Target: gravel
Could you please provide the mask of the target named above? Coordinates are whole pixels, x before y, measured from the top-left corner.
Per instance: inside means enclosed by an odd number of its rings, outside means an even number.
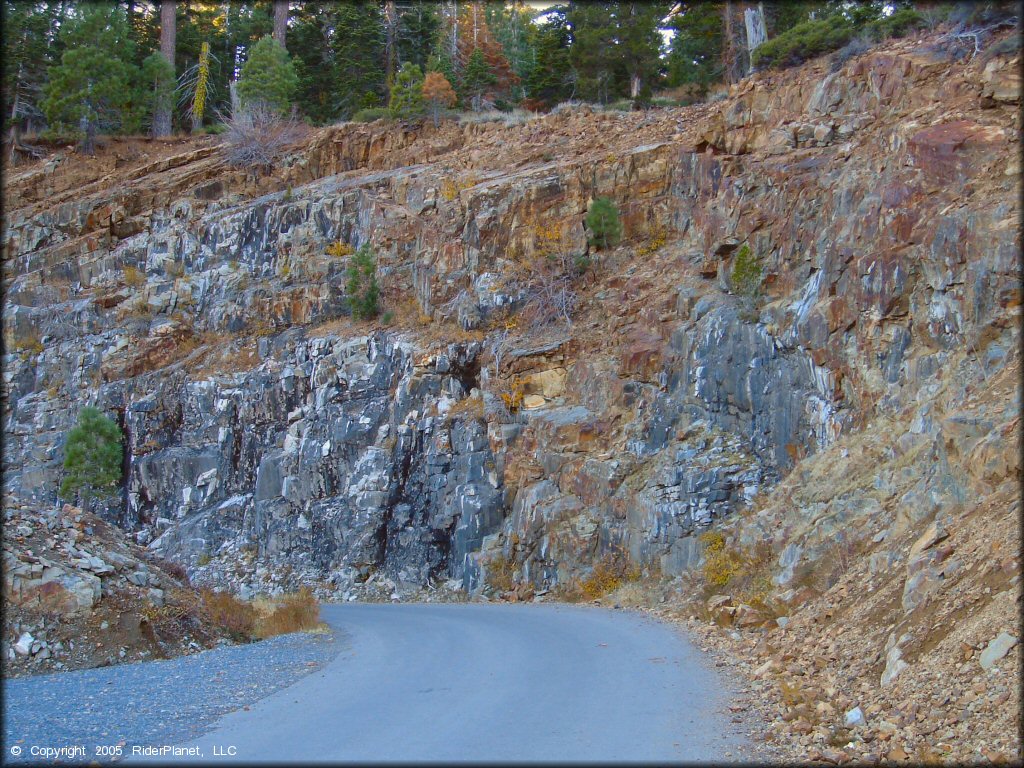
[[[75,756],[74,762],[111,762],[111,756],[97,754],[97,747],[122,744],[127,755],[132,745],[152,746],[173,745],[205,733],[218,717],[259,700],[322,668],[348,644],[344,634],[335,630],[328,633],[294,633],[244,645],[224,646],[185,657],[36,676],[5,681],[4,711],[4,757],[11,761],[40,762],[39,752],[32,756],[31,747],[84,747],[84,759]],[[20,757],[14,756],[14,747],[20,747]]]

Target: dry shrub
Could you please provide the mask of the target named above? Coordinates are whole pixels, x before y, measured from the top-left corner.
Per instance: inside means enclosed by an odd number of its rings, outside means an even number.
[[[514,587],[513,576],[515,569],[515,562],[503,554],[500,554],[490,560],[486,565],[486,571],[485,580],[488,585],[497,592],[503,592],[511,590]]]
[[[225,156],[229,164],[236,167],[269,170],[289,146],[303,138],[306,132],[305,127],[293,117],[283,118],[266,104],[257,102],[240,109],[224,122],[227,128],[222,138]]]
[[[330,256],[337,258],[342,258],[350,256],[355,253],[355,248],[350,244],[339,240],[328,245],[325,252]]]
[[[180,630],[183,626],[194,623],[200,616],[200,603],[198,594],[189,589],[179,589],[175,588],[167,591],[163,605],[157,606],[150,601],[145,602],[139,612],[141,616],[157,630],[170,631]]]
[[[154,555],[148,555],[147,559],[151,564],[160,569],[186,586],[190,586],[190,581],[187,572],[183,566],[165,558]]]
[[[508,383],[507,388],[500,392],[499,395],[504,406],[511,414],[517,413],[522,406],[524,398],[524,384],[519,376],[513,376]]]
[[[586,268],[582,259],[576,259],[565,253],[554,255],[541,255],[534,258],[527,266],[527,275],[523,283],[524,302],[521,316],[529,328],[536,329],[558,320],[562,321],[570,328],[572,324],[571,317],[579,301],[576,285],[578,279]]]
[[[298,593],[283,596],[276,601],[276,606],[269,614],[258,616],[256,620],[255,635],[261,639],[281,634],[317,628],[319,621],[319,604],[308,587],[302,587]]]
[[[792,583],[793,588],[809,588],[818,594],[823,593],[835,586],[860,555],[866,551],[870,542],[866,539],[856,539],[841,537],[833,541],[823,555],[814,560],[807,559],[794,569]]]
[[[708,531],[699,537],[704,546],[705,560],[702,573],[706,584],[710,587],[721,587],[727,585],[734,576],[740,572],[740,559],[738,554],[726,548],[724,536],[719,532]]]
[[[235,640],[251,640],[256,620],[256,612],[252,605],[227,592],[216,591],[205,588],[200,591],[201,607],[202,616],[211,623],[221,628]]]
[[[485,418],[485,410],[483,398],[479,396],[473,397],[467,396],[451,406],[446,415],[447,419],[451,421],[462,419],[468,420]]]
[[[125,285],[134,288],[138,288],[146,283],[146,276],[144,272],[135,266],[127,265],[123,269],[123,277]]]
[[[575,579],[555,590],[561,599],[571,602],[596,600],[618,589],[625,584],[638,581],[642,575],[641,567],[632,560],[626,552],[619,547],[606,553],[596,562],[588,575],[582,579]]]

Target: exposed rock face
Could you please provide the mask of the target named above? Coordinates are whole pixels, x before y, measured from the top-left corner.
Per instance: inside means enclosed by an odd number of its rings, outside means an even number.
[[[228,382],[188,382],[180,391],[182,400],[175,405],[184,415],[174,444],[148,452],[134,460],[128,484],[128,526],[155,524],[159,537],[150,545],[156,550],[194,565],[199,558],[241,540],[268,561],[289,565],[312,581],[337,572],[357,575],[360,566],[379,565],[412,583],[461,577],[465,559],[502,520],[502,485],[482,422],[451,420],[444,413],[476,384],[474,367],[479,345],[453,345],[445,352],[415,361],[411,346],[386,333],[343,340],[331,337],[299,342],[288,353],[289,365],[266,366]],[[153,435],[144,425],[155,405],[147,398],[128,407],[126,421],[133,436]]]
[[[600,554],[621,547],[639,562],[673,574],[700,562],[696,533],[741,507],[851,432],[912,408],[921,424],[900,451],[937,428],[931,405],[942,372],[969,350],[987,378],[1013,355],[1019,299],[1016,147],[1020,121],[1002,82],[1017,76],[1013,58],[961,64],[900,42],[824,77],[820,65],[744,80],[724,102],[642,115],[564,111],[520,126],[474,125],[413,129],[347,125],[323,129],[264,180],[227,168],[210,147],[157,162],[70,190],[38,168],[9,179],[9,200],[17,200],[6,235],[5,491],[50,503],[56,496],[62,440],[83,402],[94,401],[117,415],[128,437],[125,498],[108,503],[109,515],[165,556],[185,562],[196,579],[267,586],[305,582],[334,594],[381,571],[403,584],[455,579],[476,590],[499,552],[515,563],[516,578],[544,588],[583,573]],[[503,314],[522,303],[508,276],[556,242],[566,252],[586,254],[585,212],[597,195],[614,198],[622,212],[626,244],[598,255],[572,326],[530,335]],[[399,315],[393,328],[351,323],[345,289],[346,247],[374,246],[386,307]],[[949,472],[905,492],[908,528],[965,499],[964,483]],[[800,512],[819,526],[789,548],[777,582],[783,586],[800,558],[820,554],[838,522],[817,508]],[[757,307],[730,293],[730,275],[742,244],[754,255],[765,276]],[[869,519],[884,507],[867,503],[846,507],[847,521]],[[499,407],[514,385],[522,388],[518,414]],[[921,562],[921,584],[940,565]],[[986,458],[997,475],[998,445]]]

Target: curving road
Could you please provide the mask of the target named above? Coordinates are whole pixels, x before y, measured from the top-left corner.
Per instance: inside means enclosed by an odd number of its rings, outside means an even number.
[[[730,694],[696,649],[669,626],[635,613],[556,605],[418,604],[350,604],[322,607],[322,618],[351,637],[351,644],[326,667],[242,710],[223,716],[205,736],[180,746],[197,747],[203,761],[340,762],[625,761],[660,762],[737,760],[747,744],[724,711]]]

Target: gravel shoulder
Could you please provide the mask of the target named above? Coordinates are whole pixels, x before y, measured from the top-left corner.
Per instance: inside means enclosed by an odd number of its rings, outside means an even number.
[[[248,706],[323,668],[349,645],[349,636],[335,627],[331,632],[286,634],[251,644],[226,646],[178,658],[27,677],[4,681],[4,760],[14,762],[39,762],[31,753],[31,747],[84,747],[84,761],[77,758],[73,762],[111,762],[110,755],[96,755],[97,747],[121,745],[128,754],[132,745],[148,746],[179,743],[201,735],[223,715]],[[21,748],[20,758],[12,756],[12,746]]]

